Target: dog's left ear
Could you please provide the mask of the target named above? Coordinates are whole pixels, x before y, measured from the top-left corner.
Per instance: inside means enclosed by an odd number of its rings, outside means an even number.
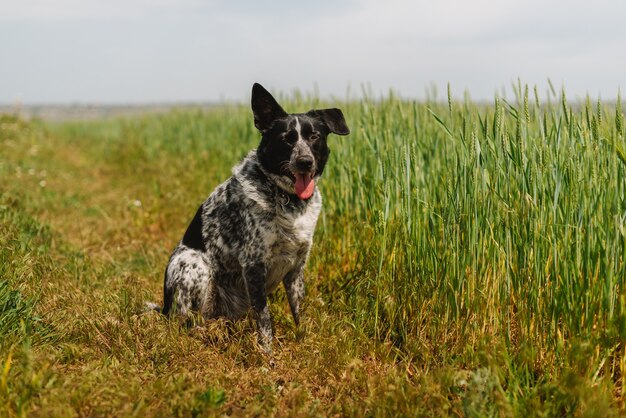
[[[336,108],[329,108],[331,109],[312,110],[307,113],[322,120],[332,133],[339,135],[348,135],[350,131],[347,125],[341,110]]]
[[[251,106],[253,111],[254,119],[254,123],[258,130],[264,133],[271,128],[271,126],[275,120],[287,116],[287,114],[268,91],[264,87],[257,83],[254,83],[252,90]]]

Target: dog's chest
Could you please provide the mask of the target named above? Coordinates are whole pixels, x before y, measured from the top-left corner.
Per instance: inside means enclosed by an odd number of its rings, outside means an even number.
[[[316,202],[301,214],[282,214],[276,217],[269,230],[266,242],[268,251],[267,265],[268,269],[265,287],[268,293],[275,290],[287,273],[306,261],[311,246],[314,230],[321,207]]]

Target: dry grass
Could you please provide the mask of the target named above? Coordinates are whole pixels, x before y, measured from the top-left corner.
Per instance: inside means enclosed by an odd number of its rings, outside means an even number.
[[[162,211],[141,186],[109,166],[110,162],[91,159],[89,139],[80,144],[57,136],[38,125],[27,125],[5,118],[2,129],[11,131],[2,141],[4,159],[2,166],[4,245],[9,266],[9,282],[27,297],[37,301],[34,314],[52,335],[45,343],[37,341],[37,331],[27,332],[2,344],[2,360],[8,369],[8,383],[0,398],[7,415],[61,416],[84,415],[151,416],[223,414],[244,415],[358,415],[376,409],[379,396],[396,397],[395,392],[415,391],[403,369],[394,364],[388,348],[377,346],[342,319],[327,313],[314,283],[307,300],[306,315],[299,330],[294,329],[283,294],[273,297],[272,304],[276,338],[274,368],[257,347],[252,320],[233,323],[215,321],[187,330],[155,313],[142,313],[144,300],[161,301],[161,270],[186,221],[176,206]],[[28,225],[48,225],[26,237],[22,231]],[[409,411],[414,400],[403,393],[399,401]],[[14,252],[20,245],[22,258]]]

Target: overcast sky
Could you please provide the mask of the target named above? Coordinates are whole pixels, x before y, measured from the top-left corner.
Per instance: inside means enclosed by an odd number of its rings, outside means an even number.
[[[406,97],[423,98],[429,85],[435,83],[444,97],[447,82],[459,99],[466,89],[474,100],[492,99],[495,93],[509,88],[518,77],[544,94],[549,77],[558,89],[564,84],[569,98],[583,98],[588,92],[592,97],[615,98],[618,88],[626,85],[626,2],[619,0],[392,0],[244,1],[225,0],[0,0],[0,103],[128,103],[248,100],[252,83],[256,81],[273,90],[288,93],[296,89],[311,93],[316,85],[321,95],[345,98],[349,89],[356,95],[366,83],[376,95],[391,88]]]

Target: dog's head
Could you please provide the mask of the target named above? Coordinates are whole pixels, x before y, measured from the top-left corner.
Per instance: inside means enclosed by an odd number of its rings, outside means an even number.
[[[349,135],[349,130],[341,110],[335,108],[329,109],[314,110],[301,114],[287,114],[268,91],[259,84],[255,83],[252,89],[252,107],[255,125],[262,134],[261,142],[257,150],[258,159],[263,169],[270,173],[279,186],[291,193],[295,194],[301,199],[309,199],[313,194],[316,180],[322,173],[327,162],[330,151],[327,145],[327,136],[331,133],[342,135]]]

